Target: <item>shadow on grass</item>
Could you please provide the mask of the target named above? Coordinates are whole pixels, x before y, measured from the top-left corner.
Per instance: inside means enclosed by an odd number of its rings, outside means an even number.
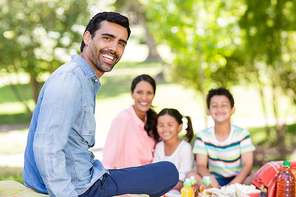
[[[118,76],[106,77],[101,79],[102,85],[102,86],[98,92],[97,97],[97,99],[102,99],[120,96],[121,94],[125,94],[130,92],[131,90],[131,86],[132,80],[138,75],[121,75],[123,76]],[[154,77],[157,85],[164,84],[168,83],[164,80],[162,79],[158,79],[161,77],[156,76],[152,76],[150,77]]]
[[[294,159],[295,158],[290,158],[295,154],[296,140],[296,124],[290,124],[292,125],[287,125],[287,131],[285,137],[285,146],[284,150],[279,147],[274,141],[272,141],[273,138],[266,133],[265,127],[249,128],[252,140],[256,148],[254,152],[254,166],[261,166],[266,163],[270,161],[277,161],[290,159]],[[277,132],[275,126],[271,127],[270,128],[272,134],[273,132],[273,135]]]
[[[30,123],[30,120],[32,118],[28,115],[24,113],[19,113],[17,114],[0,114],[0,125],[25,125]]]
[[[120,76],[106,77],[101,79],[102,85],[102,86],[98,92],[97,97],[97,99],[103,99],[112,97],[116,97],[122,94],[130,92],[130,88],[131,82],[133,79],[133,77],[128,75],[127,76],[123,75],[125,76]]]
[[[6,86],[4,86],[0,87],[0,104],[2,104],[8,102],[19,102],[19,101],[14,93],[12,89],[13,88],[8,85]],[[22,95],[23,97],[28,99],[32,99],[32,95],[30,89],[29,84],[22,84],[20,85],[12,85],[14,89],[18,91],[20,94],[21,92],[26,95]],[[43,83],[40,83],[40,85],[43,85]]]

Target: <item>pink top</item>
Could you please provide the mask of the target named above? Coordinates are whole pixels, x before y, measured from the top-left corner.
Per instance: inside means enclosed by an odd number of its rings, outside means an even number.
[[[144,123],[136,114],[132,105],[129,108],[120,112],[116,118],[112,122],[105,144],[103,151],[103,158],[102,163],[106,169],[119,169],[129,167],[139,166],[149,164],[152,162],[153,156],[153,150],[155,147],[156,141],[151,137],[149,137],[147,133],[144,129]]]

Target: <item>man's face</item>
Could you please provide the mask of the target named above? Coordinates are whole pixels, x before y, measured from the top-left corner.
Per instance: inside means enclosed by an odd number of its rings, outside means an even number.
[[[86,61],[90,64],[95,71],[98,77],[102,76],[106,72],[111,71],[115,65],[121,58],[123,54],[127,42],[128,36],[127,29],[115,23],[110,22],[106,21],[102,21],[100,24],[100,28],[95,33],[93,39],[89,32],[86,32],[84,36],[84,41],[86,45],[83,51],[84,55],[83,56]]]

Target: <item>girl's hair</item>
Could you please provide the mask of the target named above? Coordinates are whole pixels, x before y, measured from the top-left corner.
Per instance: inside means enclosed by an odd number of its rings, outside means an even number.
[[[157,142],[159,137],[157,139],[153,134],[154,133],[153,130],[155,129],[157,121],[157,114],[154,110],[150,108],[147,112],[147,120],[145,125],[144,128],[149,136],[154,138]],[[131,92],[133,93],[136,86],[139,82],[144,81],[148,82],[153,88],[153,92],[155,96],[156,89],[156,85],[155,81],[151,76],[144,74],[138,76],[134,79],[133,80],[131,86]],[[151,132],[152,130],[152,133]]]
[[[186,137],[188,142],[190,142],[192,139],[194,134],[192,124],[191,118],[188,116],[182,116],[178,110],[177,109],[169,108],[165,108],[159,112],[157,116],[157,118],[166,114],[167,114],[175,118],[178,123],[179,124],[183,123],[182,118],[185,117],[187,118],[187,126],[186,130],[187,132],[185,136]],[[153,131],[153,135],[158,137],[159,139],[159,136],[156,129],[154,130]]]

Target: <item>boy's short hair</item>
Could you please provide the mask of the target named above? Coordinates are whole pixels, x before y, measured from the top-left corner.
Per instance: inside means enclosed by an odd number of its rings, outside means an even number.
[[[212,97],[216,95],[224,95],[229,99],[231,106],[231,108],[234,107],[234,100],[232,95],[228,89],[221,87],[220,88],[214,89],[209,90],[206,101],[207,101],[207,108],[210,109],[210,102]]]

